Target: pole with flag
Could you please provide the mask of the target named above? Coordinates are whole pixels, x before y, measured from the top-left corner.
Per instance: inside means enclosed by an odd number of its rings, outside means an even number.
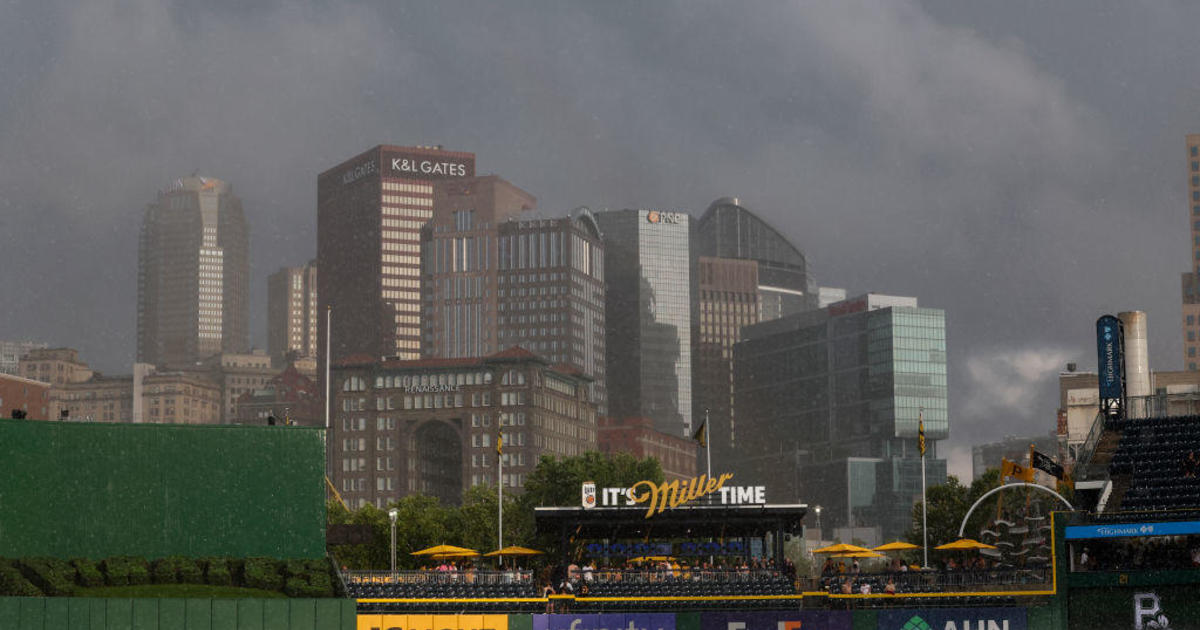
[[[496,448],[498,464],[498,544],[497,549],[503,549],[503,488],[504,484],[503,473],[503,435],[502,430],[498,430],[496,442]],[[499,560],[500,564],[504,564],[502,555]]]
[[[706,457],[706,472],[708,480],[712,478],[711,465],[711,449],[707,433],[709,422],[709,411],[706,407],[705,412],[705,418],[704,422],[700,427],[693,435],[693,439],[699,443],[701,448],[705,449]]]
[[[330,350],[331,331],[330,327],[332,306],[327,304],[326,337],[326,349],[325,383],[326,387],[325,396],[325,427],[328,432],[330,425],[330,363],[331,359]]]
[[[929,568],[928,557],[927,507],[926,488],[926,465],[925,458],[926,448],[925,435],[923,421],[923,407],[919,407],[919,414],[918,440],[921,459],[922,483],[922,520],[924,557],[923,568]]]

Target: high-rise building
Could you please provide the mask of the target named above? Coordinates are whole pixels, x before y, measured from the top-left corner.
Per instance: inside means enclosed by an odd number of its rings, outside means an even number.
[[[379,145],[318,175],[318,232],[317,263],[321,276],[318,316],[323,318],[327,307],[332,307],[331,353],[334,359],[360,353],[373,357],[394,356],[408,360],[420,358],[421,320],[420,281],[421,253],[420,230],[434,215],[434,181],[467,178],[475,176],[475,156],[471,153],[445,151],[437,147],[404,147]],[[318,355],[325,355],[325,325],[318,325]]]
[[[690,217],[686,213],[639,209],[596,212],[604,244],[604,276],[607,283],[605,306],[606,340],[606,371],[609,416],[620,418],[646,417],[653,421],[655,429],[676,436],[688,436],[693,426],[692,394]]]
[[[20,374],[19,365],[20,359],[33,350],[38,349],[44,349],[48,347],[47,343],[27,342],[0,341],[0,373],[7,374],[16,375]]]
[[[585,378],[557,369],[527,350],[513,348],[482,358],[423,359],[414,361],[380,360],[365,356],[345,358],[333,364],[333,416],[330,428],[329,452],[332,464],[331,478],[349,507],[357,508],[369,502],[381,507],[404,496],[420,492],[450,504],[460,503],[463,491],[474,485],[502,483],[508,488],[520,490],[542,455],[574,456],[596,448],[596,410],[588,397]],[[497,465],[497,457],[505,459],[502,474]],[[498,453],[497,438],[502,438],[502,450]]]
[[[140,232],[137,323],[138,333],[137,361],[159,365],[187,365],[220,352],[243,352],[248,347],[249,293],[249,261],[248,230],[240,200],[233,193],[230,185],[215,178],[191,176],[174,180],[146,210]]]
[[[758,288],[761,303],[760,314],[761,322],[817,307],[817,288],[804,254],[779,232],[741,204],[738,198],[724,197],[713,202],[697,222],[695,248],[698,255],[704,256],[756,261],[758,265]]]
[[[868,294],[819,310],[801,313],[743,328],[743,340],[734,346],[734,393],[738,408],[738,442],[733,467],[742,483],[767,483],[769,501],[796,501],[823,506],[822,518],[827,527],[874,527],[887,540],[900,535],[910,526],[911,509],[921,492],[921,458],[918,435],[919,418],[924,420],[928,485],[944,482],[947,462],[938,456],[938,442],[948,436],[945,324],[944,311],[918,307],[916,299]]]
[[[537,200],[532,196],[496,175],[437,183],[434,187],[435,215],[421,233],[422,269],[421,294],[423,298],[422,325],[422,354],[426,357],[448,358],[479,357],[494,353],[499,348],[496,330],[498,268],[497,259],[498,224],[534,208]]]
[[[1182,307],[1182,324],[1184,363],[1188,371],[1197,371],[1200,367],[1200,287],[1200,134],[1187,134],[1186,139],[1188,159],[1188,198],[1191,252],[1191,269],[1181,275]]]
[[[737,411],[733,405],[732,348],[741,338],[741,329],[745,326],[820,307],[821,292],[816,289],[805,256],[778,231],[742,205],[738,199],[726,197],[715,200],[697,222],[695,242],[696,257],[697,295],[693,317],[694,409],[697,419],[707,414],[713,453],[722,461],[738,450]]]
[[[317,332],[319,321],[317,306],[317,268],[314,260],[301,267],[282,268],[268,278],[268,315],[267,319],[268,351],[273,361],[280,365],[285,364],[289,355],[296,357],[317,357]]]

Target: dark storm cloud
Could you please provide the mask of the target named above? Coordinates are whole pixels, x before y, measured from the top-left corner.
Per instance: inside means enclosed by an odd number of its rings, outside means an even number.
[[[315,173],[378,142],[433,144],[478,152],[480,172],[497,172],[538,196],[547,215],[582,204],[598,207],[650,206],[701,211],[716,196],[737,195],[806,250],[823,285],[918,296],[923,304],[946,309],[949,323],[952,440],[959,447],[1009,434],[1044,432],[1053,427],[1057,369],[1066,359],[1092,365],[1090,326],[1100,312],[1140,307],[1150,313],[1152,360],[1158,369],[1178,369],[1178,273],[1189,265],[1182,135],[1196,128],[1195,11],[1168,4],[1099,6],[1094,2],[925,3],[885,0],[750,5],[718,3],[537,3],[209,4],[99,1],[72,4],[10,3],[0,9],[0,229],[4,237],[0,339],[31,338],[80,348],[88,360],[114,372],[128,369],[134,346],[137,232],[142,210],[171,179],[197,170],[233,183],[251,222],[254,339],[264,343],[265,275],[315,254]]]

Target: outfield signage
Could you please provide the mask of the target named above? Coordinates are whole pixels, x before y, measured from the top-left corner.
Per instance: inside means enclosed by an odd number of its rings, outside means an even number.
[[[1096,326],[1097,330],[1098,374],[1099,393],[1101,398],[1110,399],[1124,399],[1123,378],[1122,374],[1123,364],[1123,353],[1122,324],[1117,317],[1110,315],[1104,315],[1097,320]]]
[[[748,612],[700,613],[700,630],[850,630],[853,626],[853,614],[849,611],[811,611]]]
[[[479,615],[463,614],[447,615],[362,614],[357,614],[356,630],[509,630],[509,616],[505,614]]]
[[[1027,630],[1026,609],[1013,607],[1007,608],[886,609],[879,611],[877,630]]]
[[[536,614],[532,616],[532,630],[676,630],[676,615],[672,613],[633,613],[629,614],[583,614],[579,615],[561,614]]]
[[[1138,537],[1200,534],[1200,521],[1177,521],[1169,522],[1124,523],[1072,526],[1066,526],[1065,539],[1087,539],[1125,537]]]
[[[730,486],[725,484],[734,477],[732,473],[723,473],[716,477],[700,476],[689,479],[658,483],[648,480],[639,481],[628,488],[597,488],[594,482],[583,482],[581,490],[581,503],[584,508],[628,506],[643,504],[647,506],[646,519],[663,512],[666,508],[674,508],[701,498],[711,496],[721,505],[766,505],[765,486]]]

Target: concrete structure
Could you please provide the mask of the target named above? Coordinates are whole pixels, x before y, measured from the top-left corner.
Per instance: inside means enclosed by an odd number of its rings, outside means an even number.
[[[44,343],[32,342],[0,341],[0,373],[15,375],[20,375],[19,364],[20,359],[31,351],[37,349],[43,349],[48,348],[48,344]]]
[[[225,424],[233,423],[238,416],[237,411],[238,400],[245,394],[265,387],[270,380],[280,373],[282,368],[273,367],[273,358],[260,349],[245,353],[225,353],[211,357],[201,364],[205,377],[217,385],[221,390],[222,409],[218,421]]]
[[[498,224],[532,209],[536,203],[534,197],[499,177],[489,176],[437,183],[434,187],[434,216],[426,225],[421,234],[422,263],[420,289],[422,300],[422,355],[427,358],[456,358],[488,355],[498,351],[497,318],[498,273],[497,238]]]
[[[328,438],[333,481],[350,508],[358,508],[369,502],[380,506],[414,492],[434,496],[448,504],[459,504],[463,491],[473,485],[497,483],[497,436],[503,434],[504,477],[498,481],[518,491],[542,455],[573,456],[596,448],[596,407],[588,398],[587,379],[568,371],[558,371],[541,358],[517,347],[483,358],[428,359],[414,361],[380,360],[368,356],[350,357],[333,363],[333,416]]]
[[[1200,367],[1200,315],[1200,134],[1187,134],[1186,139],[1188,184],[1187,188],[1190,253],[1191,268],[1181,275],[1182,312],[1182,324],[1184,364],[1188,371],[1197,371]]]
[[[1117,314],[1123,325],[1124,335],[1123,353],[1124,357],[1124,375],[1126,383],[1126,395],[1131,398],[1149,396],[1152,392],[1150,383],[1146,315],[1143,311],[1128,311]]]
[[[332,354],[335,359],[359,353],[373,357],[394,356],[410,361],[420,357],[421,315],[420,291],[421,255],[420,230],[434,215],[434,180],[470,178],[475,176],[475,156],[471,153],[453,152],[431,147],[403,147],[379,145],[320,174],[317,183],[318,244],[316,261],[322,277],[318,313],[323,317],[328,307],[332,307]],[[318,355],[325,356],[325,325],[318,326]]]
[[[186,366],[217,353],[246,351],[249,344],[249,260],[248,229],[240,200],[233,193],[231,185],[213,178],[192,176],[178,179],[161,192],[145,212],[140,234],[138,263],[137,361],[157,365]]]
[[[666,480],[678,479],[683,480],[698,476],[698,443],[694,440],[664,433],[655,429],[651,420],[647,418],[635,418],[619,419],[601,416],[597,433],[599,450],[605,454],[626,453],[639,459],[654,458],[660,463]]]
[[[0,372],[0,418],[11,418],[13,410],[21,410],[26,414],[26,418],[32,420],[45,420],[50,418],[49,397],[50,384]]]
[[[276,365],[286,365],[289,357],[317,357],[318,326],[323,324],[317,310],[317,268],[314,260],[303,266],[284,268],[268,277],[268,308],[267,319],[268,351]]]
[[[605,243],[604,276],[608,286],[605,304],[606,336],[606,373],[610,417],[651,417],[657,430],[682,437],[688,436],[693,428],[691,334],[692,292],[690,218],[686,213],[628,209],[595,214]]]
[[[942,310],[919,307],[915,298],[868,294],[815,311],[801,313],[743,328],[743,340],[734,347],[734,393],[739,421],[737,451],[730,461],[740,483],[768,485],[768,500],[822,505],[824,527],[878,527],[886,540],[901,535],[910,523],[911,509],[921,492],[921,462],[918,444],[918,417],[923,415],[927,449],[926,458],[929,486],[944,482],[947,464],[938,455],[938,443],[948,435],[945,317]]]
[[[53,385],[61,385],[86,380],[92,376],[92,371],[87,364],[80,360],[77,350],[69,348],[43,348],[32,350],[21,357],[18,366],[18,373],[25,378],[41,381]]]

